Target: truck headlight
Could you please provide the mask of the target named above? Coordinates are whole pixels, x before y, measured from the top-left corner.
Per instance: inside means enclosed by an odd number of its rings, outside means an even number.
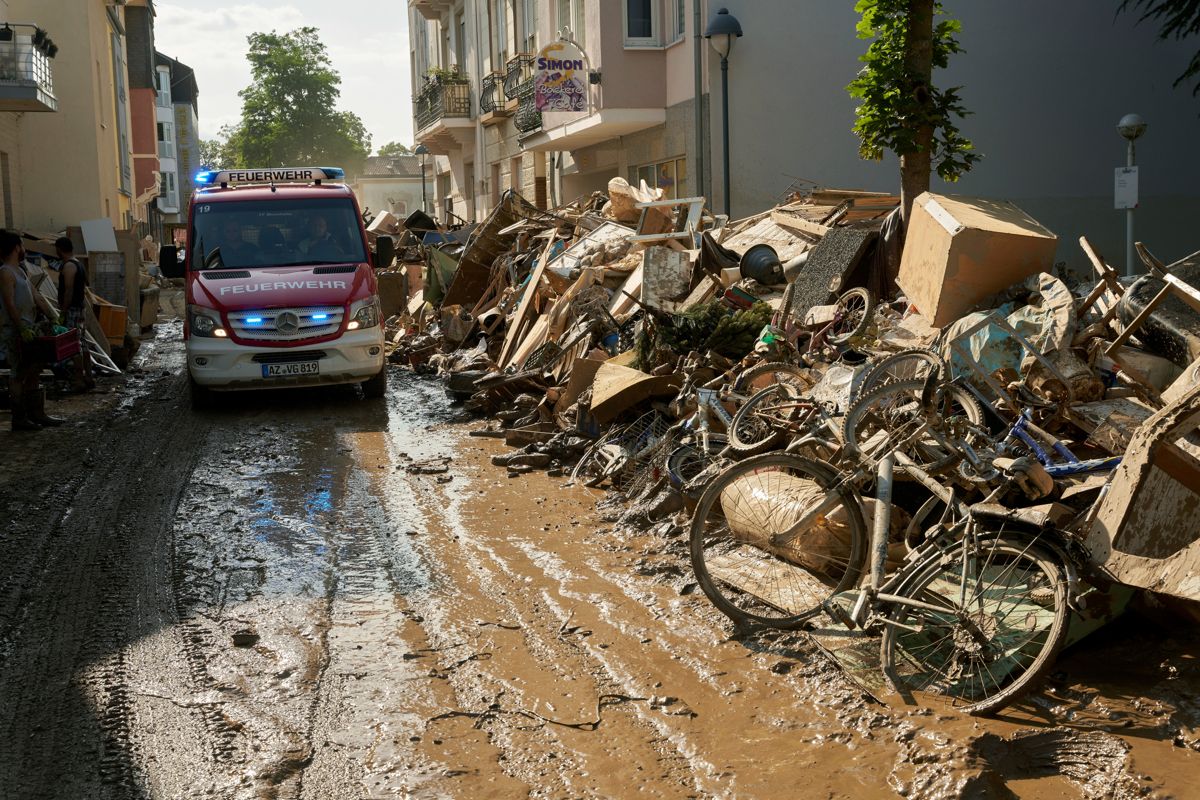
[[[194,305],[188,305],[189,326],[191,334],[200,337],[227,337],[227,332],[222,328],[214,310]]]
[[[358,301],[351,306],[351,320],[347,326],[347,330],[358,330],[378,326],[381,321],[381,311],[376,297]]]

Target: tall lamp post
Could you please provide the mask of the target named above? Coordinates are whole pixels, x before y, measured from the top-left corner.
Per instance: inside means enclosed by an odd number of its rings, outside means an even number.
[[[422,212],[427,213],[426,169],[426,157],[429,153],[428,148],[423,144],[418,144],[412,152],[420,157],[421,178]]]
[[[1130,113],[1122,117],[1116,126],[1120,135],[1127,140],[1127,175],[1136,182],[1136,162],[1135,141],[1144,134],[1147,128],[1147,123],[1139,115]],[[1137,204],[1136,194],[1138,186],[1134,182],[1134,196],[1125,204],[1126,216],[1126,262],[1125,275],[1130,276],[1137,274],[1135,266],[1134,229],[1134,210]]]
[[[740,38],[743,34],[739,21],[725,8],[720,8],[709,22],[704,34],[721,58],[723,116],[722,120],[723,130],[723,164],[724,208],[726,217],[730,216],[730,159],[729,126],[728,71],[728,58],[735,38]]]

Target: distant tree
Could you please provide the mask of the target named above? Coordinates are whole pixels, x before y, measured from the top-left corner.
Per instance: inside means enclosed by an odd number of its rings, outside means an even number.
[[[243,103],[241,121],[228,131],[228,154],[232,160],[231,166],[275,167],[297,165],[324,165],[344,167],[350,175],[358,172],[370,151],[370,137],[358,116],[350,112],[337,110],[341,81],[315,28],[306,27],[285,33],[255,33],[248,36],[252,83],[239,93]]]
[[[969,114],[960,101],[959,87],[939,89],[932,84],[933,68],[946,68],[950,55],[962,52],[955,37],[962,25],[954,19],[934,20],[944,13],[940,0],[858,0],[855,8],[861,17],[857,26],[858,38],[873,40],[861,60],[865,65],[847,88],[850,95],[860,101],[853,130],[860,140],[859,153],[862,158],[880,161],[887,150],[900,157],[902,208],[907,221],[915,198],[930,187],[930,173],[935,167],[942,180],[955,181],[969,170],[980,157],[958,129],[954,121]]]
[[[200,155],[200,170],[213,170],[239,167],[243,165],[235,162],[235,157],[230,148],[228,139],[230,131],[229,126],[225,126],[215,139],[201,140],[199,145]]]
[[[378,150],[377,155],[383,157],[389,157],[405,155],[412,155],[411,149],[402,143],[393,141],[381,146]]]
[[[1132,12],[1141,11],[1139,22],[1151,20],[1159,24],[1158,38],[1162,40],[1174,39],[1181,40],[1200,35],[1200,0],[1122,0],[1118,12]],[[1190,81],[1195,81],[1192,91],[1193,96],[1200,96],[1200,50],[1192,55],[1187,68],[1174,81],[1173,86],[1178,87]]]

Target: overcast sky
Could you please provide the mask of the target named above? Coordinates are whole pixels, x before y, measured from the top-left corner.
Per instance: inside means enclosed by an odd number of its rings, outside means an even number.
[[[239,120],[241,103],[237,93],[250,82],[246,37],[252,32],[276,30],[282,32],[308,25],[317,28],[342,79],[340,108],[359,115],[372,137],[373,149],[395,139],[411,146],[413,134],[409,90],[410,50],[407,31],[407,3],[401,0],[156,0],[156,47],[160,51],[195,68],[199,89],[199,117],[202,137],[211,139],[223,125]]]

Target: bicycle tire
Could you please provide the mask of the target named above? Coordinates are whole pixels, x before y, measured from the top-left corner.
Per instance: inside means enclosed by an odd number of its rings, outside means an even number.
[[[777,427],[767,420],[757,416],[760,406],[799,400],[800,396],[788,383],[778,383],[758,391],[738,409],[731,421],[727,432],[730,449],[742,456],[755,455],[779,447],[788,440],[788,432]],[[795,418],[795,409],[779,414],[784,419]]]
[[[611,430],[588,447],[571,472],[571,483],[592,488],[599,486],[610,475],[602,467],[600,455],[604,446],[611,444],[625,432],[627,426],[619,426]]]
[[[855,337],[862,335],[870,325],[875,308],[875,299],[871,292],[864,288],[852,288],[838,297],[837,305],[844,310],[845,316],[827,335],[827,340],[832,344],[840,346],[845,344]]]
[[[715,461],[728,444],[727,437],[719,434],[710,434],[708,453],[702,453],[698,442],[682,445],[672,450],[666,461],[666,469],[669,482],[688,499],[697,500],[705,488],[693,486],[692,482]]]
[[[933,351],[922,348],[910,348],[887,356],[874,363],[865,371],[854,392],[856,398],[862,396],[878,387],[904,380],[924,379],[933,368],[939,370],[939,379],[946,374],[946,366],[942,358]]]
[[[774,384],[784,382],[790,383],[804,389],[810,388],[813,382],[806,377],[806,368],[784,362],[773,362],[761,363],[742,371],[735,379],[732,389],[736,394],[752,394]]]
[[[902,419],[906,409],[911,420],[916,421],[920,414],[920,398],[925,386],[925,380],[917,379],[886,384],[862,396],[852,403],[843,420],[842,433],[845,446],[851,453],[861,453],[880,431],[896,432],[907,420]],[[940,386],[935,400],[939,407],[938,418],[946,422],[956,417],[952,406],[956,403],[963,415],[975,427],[983,425],[983,412],[977,400],[967,390],[952,384]],[[941,451],[936,444],[923,441],[913,443],[909,456],[925,471],[935,473],[952,466],[959,458],[958,453]],[[896,407],[894,415],[882,411],[888,398],[898,401],[908,398],[912,401]],[[967,438],[968,443],[974,442],[974,435]]]
[[[961,548],[935,549],[912,567],[912,577],[898,589],[897,594],[946,607],[946,612],[895,604],[888,615],[881,643],[881,661],[885,677],[898,692],[931,691],[949,697],[961,712],[975,715],[992,713],[1008,705],[1033,688],[1051,667],[1067,636],[1069,617],[1065,571],[1059,557],[1027,540],[999,535],[980,540],[986,554],[973,554],[974,559],[984,558],[965,603],[954,600],[964,570]],[[988,570],[1016,592],[997,595],[984,587]],[[1033,568],[1023,578],[1017,567],[1023,561]],[[996,692],[987,694],[989,681],[995,684]],[[1023,597],[1020,584],[1023,579],[1028,584]]]
[[[839,472],[828,463],[780,452],[750,457],[732,465],[713,479],[699,499],[692,520],[689,537],[690,560],[699,586],[716,608],[739,625],[751,624],[783,629],[797,629],[822,610],[835,595],[856,586],[862,573],[869,538],[860,499],[852,487],[839,483]],[[804,507],[785,507],[784,498],[798,487],[797,479],[811,481],[822,497],[836,496],[840,504],[821,517],[823,526],[835,519],[843,528],[836,543],[830,536],[822,547],[814,534],[804,549],[797,547],[780,548],[789,559],[750,544],[745,530],[731,529],[729,513],[744,521],[748,512],[763,511],[763,516],[753,515],[750,521],[764,526],[763,531],[779,533],[799,516],[788,516]],[[769,587],[775,598],[765,598],[731,581],[728,577],[759,578],[758,587]],[[747,507],[742,479],[754,480],[756,496],[770,498],[771,503]]]

